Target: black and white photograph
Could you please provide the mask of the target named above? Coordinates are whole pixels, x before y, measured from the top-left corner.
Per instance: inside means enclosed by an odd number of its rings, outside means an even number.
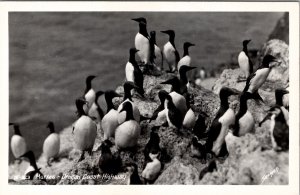
[[[8,120],[3,122],[7,132],[8,185],[208,185],[256,185],[289,186],[291,182],[291,161],[297,160],[297,172],[299,172],[299,151],[295,157],[289,151],[299,149],[299,143],[291,145],[290,121],[298,137],[298,119],[298,99],[290,104],[290,93],[299,97],[298,90],[291,92],[299,85],[291,75],[296,64],[289,64],[299,46],[299,35],[296,39],[296,51],[289,46],[295,43],[291,31],[292,13],[289,9],[269,9],[267,5],[262,9],[246,10],[241,5],[241,10],[216,10],[182,11],[150,8],[132,11],[125,9],[89,11],[67,10],[36,11],[8,10],[7,15],[7,32]],[[297,115],[289,115],[290,109]]]

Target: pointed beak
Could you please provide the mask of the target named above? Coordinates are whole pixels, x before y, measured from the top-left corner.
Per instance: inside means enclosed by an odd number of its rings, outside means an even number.
[[[167,31],[161,31],[159,32],[167,34]]]
[[[197,46],[194,44],[190,44],[190,46]]]
[[[140,21],[136,18],[134,18],[130,20],[132,20],[138,22]]]
[[[194,67],[190,66],[188,71],[191,70],[196,69],[198,67]]]
[[[9,123],[9,126],[14,125],[14,123]]]
[[[242,93],[238,90],[233,88],[231,89],[232,95],[238,95]]]
[[[117,93],[115,93],[114,96],[117,97],[123,97],[123,96]]]
[[[136,49],[135,52],[139,52],[141,50]]]

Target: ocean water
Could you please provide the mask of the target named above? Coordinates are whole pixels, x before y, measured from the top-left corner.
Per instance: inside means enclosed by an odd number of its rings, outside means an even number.
[[[130,19],[142,16],[148,19],[148,31],[153,30],[157,31],[157,42],[160,47],[167,41],[168,37],[158,31],[172,29],[176,31],[175,44],[181,56],[183,52],[183,43],[187,41],[197,44],[189,50],[192,57],[192,65],[205,67],[209,70],[226,61],[242,49],[241,43],[243,39],[253,39],[249,45],[250,49],[259,49],[275,26],[277,21],[283,14],[278,12],[259,13],[243,12],[226,13],[202,12],[180,13],[170,12],[166,13],[162,12],[117,12],[71,13],[11,12],[9,16],[9,120],[20,124],[21,131],[27,142],[28,148],[34,151],[37,157],[41,154],[43,141],[49,133],[46,127],[48,121],[53,121],[58,132],[76,120],[75,109],[75,99],[83,94],[86,76],[92,74],[99,76],[92,82],[95,90],[103,90],[114,89],[124,81],[124,68],[129,56],[129,48],[134,46],[134,38],[138,30],[138,24]],[[9,127],[9,140],[13,134],[13,128]],[[10,150],[9,161],[14,159]]]

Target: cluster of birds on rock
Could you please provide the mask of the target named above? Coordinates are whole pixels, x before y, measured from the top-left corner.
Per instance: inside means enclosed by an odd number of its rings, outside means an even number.
[[[99,170],[103,173],[117,174],[125,169],[130,172],[129,184],[153,183],[161,171],[162,167],[162,150],[160,146],[160,138],[158,134],[160,124],[152,127],[149,140],[144,149],[145,162],[141,177],[139,176],[136,162],[128,163],[124,166],[118,152],[113,155],[111,148],[114,144],[118,151],[128,150],[136,147],[141,133],[140,122],[144,120],[153,121],[159,121],[161,125],[170,127],[180,136],[180,130],[185,129],[190,130],[193,134],[191,141],[191,155],[200,159],[202,163],[210,162],[205,171],[213,171],[216,167],[215,160],[227,158],[228,154],[225,137],[230,134],[239,137],[249,133],[255,133],[254,127],[255,121],[247,106],[248,100],[253,99],[262,104],[263,100],[258,91],[265,82],[272,68],[278,64],[277,58],[269,54],[265,55],[258,69],[254,72],[252,63],[248,55],[247,46],[250,40],[243,41],[243,48],[238,57],[240,68],[244,73],[246,82],[244,90],[241,92],[233,88],[224,87],[219,91],[220,107],[209,128],[206,128],[204,119],[199,114],[198,119],[192,108],[194,101],[193,95],[189,93],[189,82],[187,76],[187,72],[195,68],[190,66],[191,60],[188,48],[195,45],[189,42],[184,42],[184,53],[181,59],[175,45],[175,32],[171,30],[160,31],[170,36],[169,40],[164,46],[162,52],[156,44],[156,31],[151,31],[149,36],[147,32],[147,22],[145,18],[141,17],[133,20],[139,23],[139,30],[135,38],[135,48],[129,49],[129,60],[125,66],[126,80],[123,85],[124,91],[123,101],[118,108],[114,108],[113,99],[123,96],[112,90],[95,92],[92,86],[92,82],[97,76],[91,75],[86,78],[86,88],[83,95],[75,100],[78,119],[74,122],[72,132],[74,139],[74,147],[81,152],[78,162],[85,158],[85,152],[92,156],[95,139],[97,135],[98,124],[101,128],[104,138],[98,150],[102,151],[99,157]],[[260,125],[267,120],[271,120],[270,130],[274,149],[287,152],[289,145],[289,116],[288,89],[275,89],[276,105],[272,106],[268,114],[259,124]],[[162,71],[164,60],[169,66],[168,72],[176,73],[169,79],[160,84],[172,85],[171,91],[161,90],[157,93],[160,103],[150,118],[141,115],[138,107],[132,99],[132,94],[136,93],[137,97],[145,99],[144,80],[144,74],[156,75],[157,71]],[[17,123],[9,123],[14,126],[15,132],[11,139],[11,147],[13,155],[18,159],[26,156],[31,164],[26,172],[26,178],[33,179],[36,174],[42,174],[37,166],[33,152],[27,150],[26,143],[21,134]],[[60,140],[59,136],[54,130],[54,123],[49,121],[50,134],[44,142],[43,152],[50,167],[51,159],[59,157]],[[240,96],[239,111],[235,113],[228,100],[230,96]],[[103,111],[98,103],[98,99],[102,94],[105,98],[107,110]],[[136,61],[136,53],[140,60]],[[202,172],[200,178],[206,173]]]

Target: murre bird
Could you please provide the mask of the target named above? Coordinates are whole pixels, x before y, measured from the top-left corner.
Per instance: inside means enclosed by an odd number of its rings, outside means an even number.
[[[155,155],[157,154],[159,159],[161,153],[161,149],[159,143],[160,143],[160,139],[158,134],[157,131],[160,127],[161,126],[155,126],[151,128],[150,137],[150,138],[146,145],[144,149],[144,153],[145,161],[146,163],[150,161],[152,161],[149,155],[150,153]]]
[[[191,58],[189,54],[189,47],[194,46],[196,45],[189,42],[185,42],[183,46],[184,51],[183,56],[178,63],[177,69],[180,70],[180,68],[183,64],[184,65],[190,66],[191,62]]]
[[[150,52],[150,47],[149,38],[150,38],[147,31],[147,22],[145,18],[142,17],[131,19],[139,23],[139,32],[136,34],[135,39],[135,47],[138,51],[138,53],[137,53],[140,58],[141,62],[145,65],[149,64]]]
[[[138,139],[140,135],[141,130],[140,126],[137,121],[134,120],[133,111],[133,107],[131,103],[127,101],[128,102],[124,102],[123,106],[120,112],[125,111],[126,111],[126,115],[125,122],[119,125],[116,130],[115,133],[115,145],[116,145],[118,149],[122,149],[131,148],[137,145]]]
[[[169,35],[169,41],[164,45],[163,50],[163,56],[169,66],[169,71],[171,72],[175,72],[177,69],[177,65],[180,59],[179,53],[178,52],[175,46],[175,32],[172,30],[164,30],[166,31],[161,31],[161,32]]]
[[[86,112],[87,114],[89,110],[94,102],[95,102],[96,94],[93,88],[92,87],[92,80],[97,77],[93,75],[89,75],[86,79],[86,86],[83,97],[84,97],[87,102],[88,102],[87,107],[84,107],[85,114]]]
[[[200,112],[198,115],[198,117],[195,124],[193,129],[193,133],[198,139],[202,139],[207,138],[206,129],[207,129],[206,120],[206,118],[209,116],[204,112]]]
[[[107,113],[103,118],[101,122],[101,126],[104,132],[104,138],[105,140],[109,138],[110,137],[114,137],[116,128],[117,128],[119,124],[118,119],[119,114],[117,110],[116,111],[112,102],[112,99],[116,97],[122,97],[121,95],[112,90],[110,90],[105,92],[105,98],[107,106]]]
[[[180,91],[180,82],[178,78],[176,77],[174,77],[170,79],[161,83],[162,84],[168,84],[172,85],[171,92],[169,94],[172,98],[173,102],[175,105],[177,109],[179,109],[182,115],[182,116],[186,116],[185,115],[187,111],[187,102],[185,97],[179,93]]]
[[[60,148],[60,138],[59,134],[55,132],[54,125],[55,124],[51,121],[50,121],[47,126],[48,129],[49,127],[50,133],[46,139],[45,140],[43,144],[43,154],[45,158],[47,161],[48,166],[51,166],[50,161],[51,158],[55,158],[58,156]]]
[[[264,84],[273,66],[275,65],[271,65],[273,61],[274,62],[278,62],[275,57],[269,54],[268,54],[264,56],[261,66],[257,69],[255,73],[251,74],[247,79],[245,89],[244,87],[244,92],[248,92],[254,94],[252,95],[257,96],[256,99],[260,99],[262,102],[263,100],[258,93],[258,89]]]
[[[198,136],[194,136],[191,141],[191,156],[194,157],[199,158],[201,161],[201,163],[205,163],[206,159],[206,148],[204,143],[202,144],[198,138],[196,137]]]
[[[9,123],[9,125],[13,125],[14,127],[14,134],[11,138],[11,144],[10,142],[12,152],[15,158],[17,159],[27,151],[27,146],[26,142],[24,138],[21,134],[19,126],[19,124],[15,123]]]
[[[271,119],[270,128],[271,139],[273,148],[277,151],[285,151],[289,150],[289,126],[286,121],[284,115],[282,111],[282,107],[281,107],[277,105],[272,107],[267,115],[259,124],[260,127],[262,123],[268,119]]]
[[[37,167],[36,161],[34,153],[30,150],[31,151],[28,151],[24,154],[19,157],[22,157],[27,158],[29,160],[30,166],[26,169],[25,174],[25,178],[29,180],[38,179],[39,179],[46,182],[44,175],[41,173],[40,168]],[[35,178],[36,174],[38,174],[37,177],[36,176]]]
[[[229,128],[229,126],[234,125],[235,119],[234,111],[229,107],[228,98],[232,95],[238,95],[240,91],[234,90],[236,89],[226,87],[222,87],[219,94],[220,100],[221,102],[220,107],[207,133],[208,135],[207,141],[206,144],[206,148],[208,152],[213,152],[215,156],[220,157],[224,157],[228,155],[228,152],[226,146],[225,137],[228,132]]]
[[[76,99],[76,104],[78,117],[79,117],[77,121],[74,123],[72,132],[74,135],[74,140],[75,148],[81,151],[82,152],[78,162],[84,159],[84,155],[86,150],[91,155],[97,133],[97,127],[96,122],[92,120],[93,119],[88,116],[87,116],[83,109],[84,104],[85,104],[89,103],[87,101],[81,98],[80,99]]]
[[[289,99],[288,94],[289,96],[289,91],[285,90],[287,89],[280,88],[278,89],[276,89],[275,92],[276,105],[280,106],[280,107],[282,111],[287,124],[289,125],[289,106],[288,101]]]
[[[251,60],[248,55],[248,51],[247,47],[248,43],[252,40],[244,40],[243,43],[243,49],[239,54],[238,59],[238,63],[240,68],[244,74],[247,79],[249,75],[253,73],[253,64]]]
[[[131,92],[132,89],[138,89],[138,87],[132,82],[128,81],[123,84],[124,91],[124,95],[123,102],[119,105],[118,110],[119,114],[118,116],[118,120],[119,124],[122,124],[125,120],[126,116],[126,112],[121,112],[122,108],[123,108],[123,104],[126,102],[130,102],[132,104],[133,112],[133,116],[135,121],[140,122],[140,113],[138,108],[134,103],[132,99]]]
[[[138,167],[136,163],[127,163],[126,167],[128,171],[130,176],[128,181],[128,185],[138,185],[143,184],[138,174]]]
[[[152,161],[147,163],[145,168],[144,169],[142,173],[142,177],[144,178],[147,183],[153,183],[156,178],[158,177],[159,173],[160,172],[162,167],[161,163],[158,159],[158,154],[154,154],[150,153],[149,156]]]
[[[115,175],[120,171],[122,166],[122,162],[120,157],[117,153],[117,156],[114,156],[111,151],[110,149],[113,145],[111,141],[107,140],[104,140],[100,147],[101,154],[100,155],[98,165],[99,163],[99,167],[102,173],[114,174]]]
[[[169,95],[170,94],[166,95],[164,104],[165,112],[167,120],[169,127],[172,127],[178,130],[182,127],[183,117],[182,113],[180,111],[174,104],[171,96]]]
[[[155,31],[151,31],[150,34],[150,63],[154,65],[158,70],[162,70],[164,69],[163,64],[163,54],[160,48],[157,46],[156,41],[156,33]]]
[[[240,98],[240,107],[238,112],[236,115],[235,119],[235,123],[233,133],[233,135],[238,137],[241,136],[245,135],[247,133],[254,133],[254,128],[255,122],[253,116],[249,110],[248,109],[247,103],[249,99],[258,99],[258,97],[248,92],[243,92]]]
[[[135,48],[131,48],[129,51],[129,60],[126,65],[125,72],[126,76],[126,80],[129,81],[133,82],[138,88],[136,89],[139,94],[143,97],[144,97],[144,93],[143,84],[144,77],[142,72],[139,67],[135,59],[135,54],[138,50]]]
[[[101,91],[97,91],[95,95],[95,100],[92,104],[92,105],[89,110],[88,113],[89,116],[92,117],[96,118],[97,122],[100,122],[103,117],[104,117],[104,113],[100,106],[98,102],[99,97],[105,92]]]
[[[168,93],[168,92],[164,90],[160,90],[158,93],[158,97],[160,101],[160,104],[156,109],[152,115],[151,120],[150,118],[150,123],[153,119],[154,120],[158,119],[158,121],[166,121],[165,111],[164,108],[164,104],[165,98]]]

